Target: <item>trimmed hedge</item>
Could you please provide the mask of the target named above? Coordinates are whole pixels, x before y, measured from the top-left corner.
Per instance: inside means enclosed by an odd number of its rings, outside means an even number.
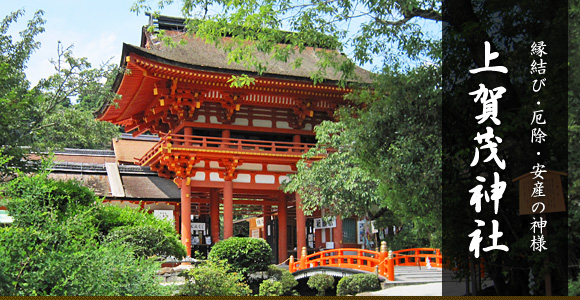
[[[256,238],[242,237],[233,237],[216,243],[212,248],[207,259],[217,262],[224,260],[226,260],[235,272],[239,272],[243,274],[247,277],[249,274],[267,270],[273,257],[271,248],[265,240]]]
[[[281,282],[268,279],[269,280],[265,280],[260,284],[259,289],[259,296],[279,296],[283,295],[283,289],[282,284]]]
[[[357,274],[345,277],[340,280],[337,286],[337,296],[354,295],[362,292],[380,290],[381,286],[379,280],[377,276],[373,274]]]
[[[183,272],[182,273],[186,278],[186,282],[178,294],[182,296],[250,296],[251,290],[245,282],[243,277],[240,273],[233,272],[227,264],[213,262],[209,262]]]
[[[324,296],[326,290],[333,287],[335,281],[333,276],[326,274],[316,274],[311,277],[308,280],[307,284],[310,288],[315,289],[318,291],[318,296]]]

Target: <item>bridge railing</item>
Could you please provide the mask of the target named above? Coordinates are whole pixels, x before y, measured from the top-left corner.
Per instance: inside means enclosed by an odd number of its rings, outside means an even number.
[[[379,265],[380,261],[379,252],[370,250],[353,248],[343,248],[339,249],[325,250],[304,256],[298,261],[290,263],[290,272],[316,267],[335,267],[357,269],[373,272],[375,271],[375,267]]]
[[[439,249],[431,248],[413,248],[411,249],[405,249],[401,250],[393,251],[393,256],[395,260],[395,266],[427,266],[427,259],[431,267],[443,268],[442,256]]]
[[[326,250],[307,255],[305,246],[302,250],[302,254],[300,260],[295,261],[291,255],[289,265],[289,271],[293,273],[300,270],[317,267],[333,267],[355,269],[370,272],[375,272],[391,281],[394,281],[394,268],[396,265],[401,266],[426,266],[428,258],[431,267],[442,268],[442,257],[439,249],[429,248],[417,248],[394,251],[387,252],[386,242],[382,242],[381,251],[375,251],[363,249],[351,248],[346,248]]]

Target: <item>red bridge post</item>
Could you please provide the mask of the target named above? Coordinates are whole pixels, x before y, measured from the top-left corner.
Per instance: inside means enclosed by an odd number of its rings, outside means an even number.
[[[384,260],[386,259],[388,254],[387,251],[387,246],[386,241],[382,241],[381,243],[379,255],[379,274],[384,276],[385,274],[386,276],[386,271],[385,264],[388,263]]]
[[[389,281],[393,281],[395,280],[394,269],[394,260],[393,256],[392,251],[389,251],[388,256],[388,268],[387,273],[388,271],[387,278]]]
[[[289,271],[292,273],[296,271],[294,267],[294,258],[292,254],[289,259]]]
[[[300,265],[298,269],[300,270],[305,269],[307,268],[306,263],[307,249],[306,247],[302,247],[302,250],[300,260]]]

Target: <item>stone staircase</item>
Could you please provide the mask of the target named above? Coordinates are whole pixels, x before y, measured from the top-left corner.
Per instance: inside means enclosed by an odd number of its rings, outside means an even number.
[[[387,280],[382,283],[383,288],[388,288],[396,286],[401,286],[422,284],[433,283],[441,283],[443,280],[443,274],[441,268],[434,268],[428,269],[427,267],[411,266],[395,266],[395,281],[389,281]]]

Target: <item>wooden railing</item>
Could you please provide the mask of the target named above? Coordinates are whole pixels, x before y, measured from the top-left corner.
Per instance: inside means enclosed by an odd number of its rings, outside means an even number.
[[[140,163],[144,163],[157,154],[162,147],[169,147],[179,149],[201,149],[213,151],[229,151],[242,152],[248,154],[263,154],[267,153],[274,154],[285,154],[300,155],[306,152],[316,144],[290,142],[268,141],[229,138],[197,136],[191,135],[175,134],[169,133],[162,137],[159,142],[140,159]]]
[[[296,262],[291,255],[289,265],[289,270],[293,273],[300,270],[317,267],[333,267],[354,269],[375,272],[379,275],[386,277],[390,281],[394,281],[394,268],[396,265],[401,266],[426,266],[428,257],[431,268],[432,267],[442,268],[442,258],[439,249],[429,248],[418,248],[393,251],[387,252],[386,242],[381,243],[381,251],[376,251],[353,248],[346,248],[326,250],[306,255],[306,248],[303,248],[301,258]]]
[[[443,268],[442,256],[439,249],[429,248],[411,248],[413,249],[408,249],[393,251],[393,256],[395,260],[395,266],[427,266],[427,262],[428,260],[431,267]]]

